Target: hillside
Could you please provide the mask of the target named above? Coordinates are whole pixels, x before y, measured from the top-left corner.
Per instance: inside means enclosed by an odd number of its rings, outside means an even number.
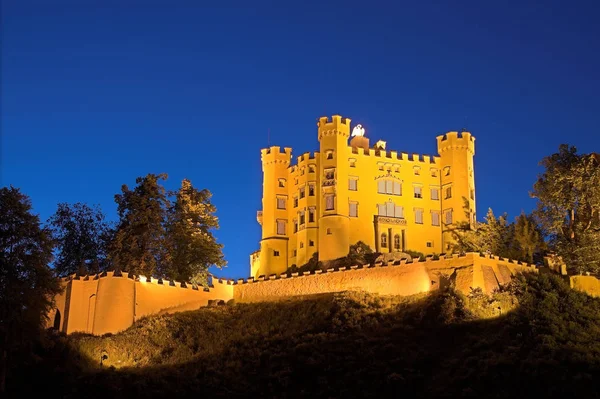
[[[559,396],[600,397],[600,340],[600,301],[572,290],[559,277],[543,274],[515,280],[508,289],[489,300],[479,294],[465,299],[451,290],[407,298],[378,296],[351,292],[291,300],[279,303],[231,304],[141,320],[125,332],[112,336],[52,336],[37,350],[39,357],[25,368],[13,370],[12,392],[15,396],[32,393],[42,385],[50,396],[77,397],[172,397],[192,394],[207,397],[309,397],[345,398],[350,397],[427,397],[436,396],[521,397]],[[98,364],[103,353],[109,355],[101,368]]]

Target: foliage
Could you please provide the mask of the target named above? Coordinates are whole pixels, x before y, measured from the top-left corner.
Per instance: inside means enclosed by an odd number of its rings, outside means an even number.
[[[189,180],[184,180],[179,191],[169,194],[159,182],[168,179],[166,174],[149,174],[136,179],[137,186],[131,191],[125,184],[122,188],[122,193],[115,196],[119,213],[119,222],[109,255],[115,268],[133,273],[149,276],[153,275],[181,281],[189,281],[195,284],[205,284],[207,280],[207,268],[212,265],[223,267],[225,263],[222,252],[222,245],[218,244],[212,233],[212,229],[218,228],[218,218],[213,214],[216,210],[210,201],[211,193],[207,190],[199,190],[193,187]],[[175,200],[171,202],[170,195],[175,196]]]
[[[317,270],[325,270],[331,268],[347,267],[357,265],[366,265],[373,264],[379,253],[375,253],[367,244],[361,241],[359,241],[354,244],[350,245],[348,255],[340,258],[328,261],[322,262],[318,260],[318,252],[313,253],[313,254],[306,264],[299,266],[293,265],[285,272],[289,274],[296,272],[311,272]]]
[[[540,163],[546,170],[539,176],[530,195],[538,200],[535,215],[549,237],[551,247],[563,258],[570,272],[582,273],[587,272],[600,273],[600,166],[597,158],[593,155],[578,155],[575,147],[561,144],[558,152],[544,158]]]
[[[52,298],[60,292],[59,283],[54,277],[49,265],[51,261],[54,244],[51,237],[51,232],[40,227],[39,217],[31,213],[32,209],[30,199],[16,188],[0,188],[0,392],[3,391],[6,365],[14,355],[27,349],[39,334],[39,330],[46,324],[46,316],[53,304]]]
[[[169,209],[167,228],[171,262],[167,273],[170,277],[180,281],[189,281],[193,284],[206,285],[208,268],[213,265],[221,267],[226,264],[222,251],[222,245],[218,243],[212,233],[212,229],[217,229],[219,226],[217,217],[213,214],[217,211],[215,207],[210,201],[211,193],[207,189],[199,190],[193,187],[190,181],[185,179],[176,195],[175,201]]]
[[[106,251],[110,235],[110,230],[104,215],[99,207],[92,207],[82,203],[69,204],[65,203],[60,203],[56,212],[50,218],[48,222],[57,245],[58,254],[53,266],[58,276],[64,276],[79,272],[83,274],[88,272],[97,273],[101,270],[105,270],[107,266]]]

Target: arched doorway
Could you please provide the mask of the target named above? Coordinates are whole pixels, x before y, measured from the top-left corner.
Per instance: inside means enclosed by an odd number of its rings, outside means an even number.
[[[61,323],[61,315],[59,310],[57,308],[56,311],[54,318],[53,329],[60,331]]]

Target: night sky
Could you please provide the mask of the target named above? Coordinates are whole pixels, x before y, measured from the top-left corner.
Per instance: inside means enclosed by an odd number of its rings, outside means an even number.
[[[31,197],[35,211],[46,221],[59,202],[99,204],[111,220],[117,219],[114,198],[123,183],[134,187],[136,177],[152,173],[168,173],[167,189],[176,189],[184,177],[213,193],[221,228],[216,233],[230,265],[217,274],[235,278],[249,276],[249,253],[259,248],[260,231],[255,212],[261,208],[262,180],[260,149],[270,144],[293,147],[293,156],[318,149],[316,121],[320,116],[339,114],[365,126],[368,138],[386,140],[388,149],[413,153],[436,154],[436,135],[465,128],[476,136],[475,170],[478,218],[482,219],[488,207],[513,217],[536,206],[528,194],[540,170],[538,162],[567,142],[582,152],[600,151],[600,2],[388,1],[298,2],[145,0],[4,0],[2,11],[2,186],[14,185]]]

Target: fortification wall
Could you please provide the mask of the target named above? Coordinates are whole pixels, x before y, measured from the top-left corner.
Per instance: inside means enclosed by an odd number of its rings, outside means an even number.
[[[288,297],[358,289],[383,295],[410,295],[435,290],[450,281],[454,282],[457,289],[467,295],[472,288],[480,288],[486,293],[491,293],[501,285],[509,282],[514,274],[525,272],[537,272],[537,269],[533,266],[495,257],[482,256],[476,253],[469,253],[462,256],[452,255],[435,260],[430,257],[409,262],[404,260],[385,264],[377,264],[372,267],[353,266],[349,268],[331,269],[325,272],[306,272],[301,275],[296,273],[289,277],[285,274],[272,275],[267,278],[238,280],[234,288],[234,300],[241,302],[254,302],[280,300]]]
[[[600,280],[594,276],[579,275],[575,276],[570,276],[570,284],[571,288],[587,293],[589,295],[596,297],[600,297]]]

